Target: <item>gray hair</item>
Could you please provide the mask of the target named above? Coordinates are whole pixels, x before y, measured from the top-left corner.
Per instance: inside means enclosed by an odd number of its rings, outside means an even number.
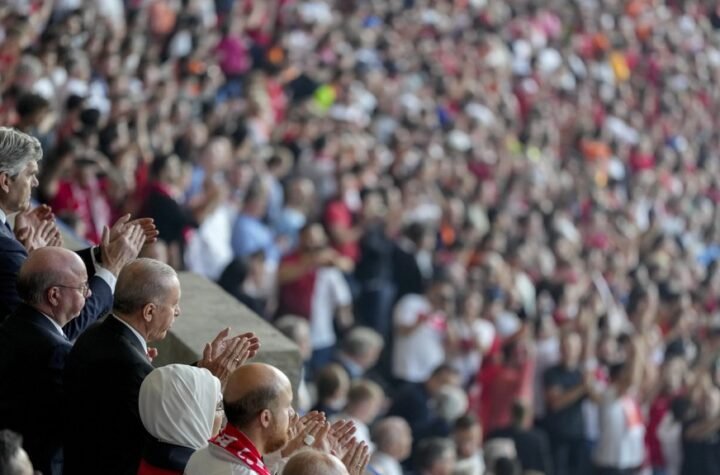
[[[372,440],[380,451],[387,452],[397,440],[398,433],[404,429],[409,433],[412,432],[406,420],[396,416],[391,416],[380,420],[373,425],[371,431],[371,436]]]
[[[150,303],[155,303],[164,298],[171,289],[177,279],[177,275],[174,269],[161,261],[147,258],[138,258],[123,268],[118,277],[115,291],[113,308],[115,312],[125,315],[130,315],[139,311],[146,305]]]
[[[293,341],[297,341],[300,328],[304,327],[309,335],[309,324],[307,320],[301,317],[294,315],[285,315],[278,319],[275,323],[276,328],[284,335]]]
[[[0,127],[0,173],[6,173],[12,177],[16,176],[32,161],[38,161],[42,159],[43,153],[41,145],[38,139],[12,128]]]
[[[382,348],[384,345],[384,341],[381,335],[373,329],[366,327],[355,327],[346,334],[342,341],[341,346],[342,351],[348,355],[351,356],[357,357],[365,355],[371,348]]]

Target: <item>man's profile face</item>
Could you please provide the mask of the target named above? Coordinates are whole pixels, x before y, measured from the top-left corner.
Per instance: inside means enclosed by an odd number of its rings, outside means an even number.
[[[181,293],[179,281],[176,278],[174,284],[171,289],[155,306],[151,324],[151,330],[148,336],[148,341],[158,341],[164,339],[175,320],[180,314],[180,301]]]
[[[4,204],[7,208],[7,211],[12,213],[27,210],[30,206],[30,201],[32,189],[38,185],[37,175],[38,173],[38,165],[36,161],[31,161],[17,176],[8,176],[7,181],[8,189]]]
[[[273,419],[272,432],[269,436],[266,445],[266,453],[271,453],[281,449],[286,445],[289,440],[289,426],[290,420],[294,414],[294,410],[292,406],[293,395],[292,388],[289,381],[285,381],[283,390],[279,394],[276,408],[272,410]]]

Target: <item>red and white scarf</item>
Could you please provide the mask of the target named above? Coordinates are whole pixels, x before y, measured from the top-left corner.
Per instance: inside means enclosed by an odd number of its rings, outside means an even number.
[[[251,441],[239,430],[230,424],[227,424],[225,428],[215,437],[208,442],[226,451],[244,463],[249,468],[259,475],[272,475],[268,468],[265,466],[260,453]]]

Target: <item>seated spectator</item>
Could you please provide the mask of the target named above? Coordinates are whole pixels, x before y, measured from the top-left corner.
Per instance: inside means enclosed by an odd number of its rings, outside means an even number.
[[[67,473],[133,474],[137,472],[147,434],[140,419],[138,400],[141,383],[153,369],[151,361],[156,352],[148,348],[148,342],[163,340],[180,312],[180,284],[174,269],[160,262],[142,258],[134,261],[125,267],[119,276],[112,314],[100,324],[85,332],[77,341],[67,358],[64,382],[67,399],[66,420],[65,463]],[[234,369],[256,353],[260,345],[252,333],[228,338],[229,328],[219,333],[212,343],[208,343],[198,364],[224,379]],[[104,427],[104,437],[91,437],[99,423]]]
[[[4,475],[32,475],[37,472],[33,472],[33,466],[28,455],[22,446],[22,437],[9,430],[0,430],[0,472]]]
[[[524,471],[531,470],[540,473],[548,474],[552,473],[551,454],[547,437],[543,432],[532,428],[530,414],[526,407],[520,402],[516,402],[513,407],[513,424],[509,427],[496,430],[487,435],[488,440],[499,438],[512,440],[514,443],[518,459]]]
[[[347,372],[351,379],[355,379],[364,377],[367,371],[374,367],[377,362],[384,347],[384,343],[382,337],[375,331],[366,327],[353,327],[343,338],[336,354],[335,359]]]
[[[18,290],[23,302],[0,328],[0,376],[4,384],[0,387],[0,428],[8,428],[21,434],[25,441],[25,448],[38,469],[48,475],[61,474],[63,463],[62,449],[63,397],[62,373],[72,346],[62,328],[78,316],[91,293],[84,264],[78,255],[71,251],[56,247],[46,247],[32,252],[21,268],[18,277]]]
[[[324,412],[327,417],[332,417],[339,413],[347,402],[348,393],[350,386],[350,380],[345,370],[340,366],[336,364],[331,364],[320,370],[315,379],[317,395],[317,402],[312,411]]]
[[[218,405],[222,400],[221,382],[206,369],[178,364],[173,364],[153,370],[142,383],[139,394],[139,411],[141,420],[146,430],[151,437],[145,445],[138,475],[175,474],[182,475],[188,460],[194,451],[207,445],[207,441],[219,432],[223,417],[222,411],[218,411]]]
[[[417,446],[417,450],[414,459],[415,474],[419,475],[452,475],[456,463],[455,446],[451,440],[442,438],[428,438],[420,441]]]
[[[452,285],[447,280],[436,280],[431,284],[426,295],[408,294],[397,303],[394,313],[393,377],[405,382],[420,383],[428,379],[434,369],[445,360],[444,342],[447,329],[447,321],[454,313],[455,294]]]
[[[457,419],[454,425],[453,432],[453,438],[457,452],[457,460],[455,469],[452,475],[462,475],[485,474],[485,463],[482,449],[483,437],[482,428],[479,423],[473,416],[468,414]]]
[[[401,464],[409,458],[412,450],[413,438],[412,432],[407,422],[403,419],[399,417],[387,417],[375,423],[372,428],[371,435],[375,448],[370,461],[370,466],[384,475],[403,475],[403,470]]]
[[[355,437],[358,441],[365,442],[371,449],[373,448],[371,440],[369,427],[375,420],[383,408],[385,401],[385,394],[381,387],[377,384],[369,380],[356,380],[351,386],[347,396],[347,404],[341,413],[332,418],[336,420],[349,420],[353,422],[356,428]]]
[[[412,429],[414,438],[445,437],[450,434],[450,427],[437,411],[433,404],[433,400],[444,386],[460,387],[461,382],[459,373],[449,365],[442,365],[435,369],[429,379],[423,384],[411,383],[407,384],[395,395],[393,404],[389,411],[389,415],[399,416],[406,420]]]

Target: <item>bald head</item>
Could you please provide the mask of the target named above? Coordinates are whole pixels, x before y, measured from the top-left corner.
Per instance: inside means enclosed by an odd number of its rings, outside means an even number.
[[[130,316],[139,312],[149,303],[156,303],[163,300],[170,292],[179,287],[179,283],[176,272],[168,265],[156,260],[147,258],[139,258],[126,265],[119,274],[115,290],[114,301],[114,312],[124,316]]]
[[[335,457],[329,454],[313,450],[303,450],[292,456],[287,463],[281,475],[349,475],[346,467]]]
[[[77,254],[64,248],[54,247],[44,247],[32,252],[22,266],[18,275],[17,286],[18,292],[22,300],[31,305],[44,304],[46,299],[46,290],[53,285],[62,284],[72,285],[71,280],[75,277],[81,278],[86,271],[83,262]]]
[[[242,430],[252,423],[259,413],[267,409],[272,410],[276,409],[282,395],[288,391],[292,394],[291,384],[286,375],[276,368],[270,365],[259,363],[253,363],[241,366],[234,371],[229,378],[224,393],[224,402],[225,410],[228,421]]]

